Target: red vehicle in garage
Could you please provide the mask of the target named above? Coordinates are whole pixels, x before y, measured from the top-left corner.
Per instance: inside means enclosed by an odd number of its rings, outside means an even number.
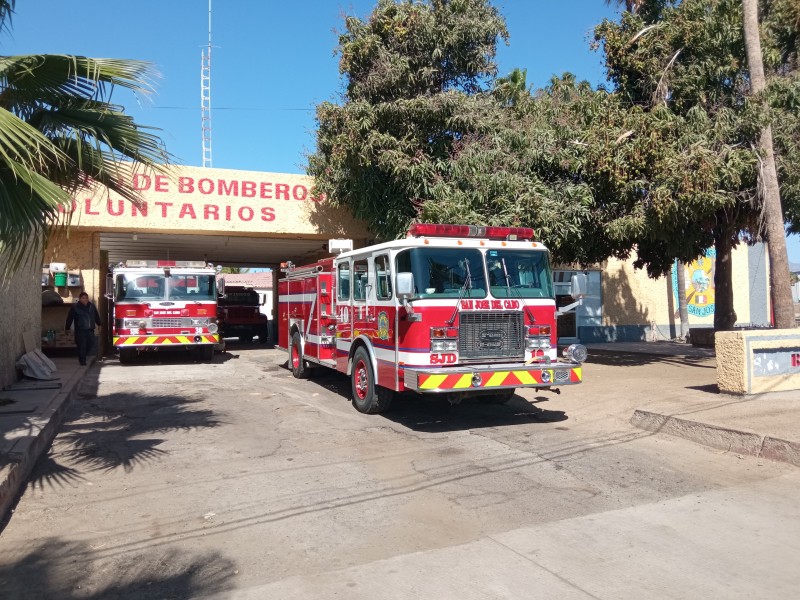
[[[129,260],[111,266],[107,280],[106,297],[111,301],[113,346],[119,351],[121,362],[130,362],[139,352],[165,350],[191,350],[204,360],[210,360],[218,342],[216,268],[204,262]]]
[[[306,377],[312,367],[330,367],[350,376],[354,406],[362,412],[377,413],[387,409],[395,392],[410,390],[421,394],[442,393],[453,403],[471,395],[495,404],[510,401],[516,388],[546,388],[580,383],[587,349],[578,343],[567,347],[562,357],[557,357],[556,304],[547,248],[533,239],[533,230],[527,228],[420,224],[412,225],[407,238],[354,250],[302,267],[287,265],[279,285],[279,347],[289,352],[291,369],[296,377]],[[573,276],[572,293],[577,299],[585,295],[585,276]]]

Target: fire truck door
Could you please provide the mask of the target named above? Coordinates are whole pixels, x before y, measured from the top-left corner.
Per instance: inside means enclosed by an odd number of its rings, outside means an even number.
[[[369,276],[368,261],[365,257],[364,259],[353,260],[353,277],[352,302],[353,336],[365,335],[371,339],[374,337],[376,327],[374,309],[374,286]]]
[[[353,338],[353,323],[351,293],[351,261],[347,260],[336,264],[336,314],[337,318],[336,327],[336,369],[342,372],[346,372],[349,353]]]

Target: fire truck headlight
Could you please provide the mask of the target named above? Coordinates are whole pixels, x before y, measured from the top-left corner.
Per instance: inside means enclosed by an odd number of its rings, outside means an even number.
[[[211,323],[208,325],[208,329],[209,333],[215,333],[218,331],[218,327],[216,323]]]
[[[146,321],[139,319],[123,319],[122,327],[125,329],[144,329],[146,326]]]
[[[435,339],[431,339],[431,352],[441,353],[442,352],[457,352],[457,340]]]
[[[191,320],[191,325],[194,326],[207,326],[208,324],[208,318],[194,318],[192,319]]]
[[[588,358],[588,352],[585,346],[581,344],[571,344],[563,350],[563,355],[566,359],[576,363],[582,363]]]
[[[526,346],[528,350],[535,349],[548,349],[551,347],[549,338],[535,338],[528,337],[526,340]]]

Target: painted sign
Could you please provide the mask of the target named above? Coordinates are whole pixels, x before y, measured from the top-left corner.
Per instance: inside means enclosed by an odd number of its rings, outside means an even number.
[[[688,264],[683,264],[686,284],[686,301],[689,314],[699,317],[706,317],[714,314],[715,308],[715,298],[714,275],[716,256],[716,249],[710,248],[700,257]],[[673,270],[673,287],[676,303],[678,300],[677,271]]]
[[[349,213],[333,207],[323,198],[312,195],[313,179],[305,175],[270,173],[174,166],[166,174],[130,172],[128,184],[140,194],[141,202],[135,204],[104,188],[90,187],[75,194],[71,207],[62,208],[62,213],[70,213],[72,226],[132,230],[165,230],[174,231],[193,230],[268,233],[282,233],[339,235],[346,230],[351,237],[360,238],[367,234],[366,229],[351,217]]]
[[[772,348],[768,349],[755,349],[753,352],[753,375],[759,377],[793,374],[800,373],[800,348]]]

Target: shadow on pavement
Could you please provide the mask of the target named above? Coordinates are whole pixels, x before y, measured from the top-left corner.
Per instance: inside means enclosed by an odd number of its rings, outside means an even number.
[[[658,364],[690,366],[711,369],[716,369],[716,365],[707,361],[711,360],[707,357],[701,357],[666,355],[662,355],[635,353],[616,352],[610,353],[601,353],[597,351],[591,351],[585,364],[595,364],[611,366],[628,367]]]
[[[112,394],[96,398],[90,391],[92,386],[88,382],[81,392],[89,391],[89,397],[75,403],[71,408],[49,454],[38,460],[30,479],[31,485],[41,487],[46,483],[51,486],[69,483],[81,478],[80,469],[109,471],[121,466],[127,472],[161,457],[166,452],[157,447],[165,441],[160,437],[141,437],[150,434],[162,434],[172,431],[216,427],[223,424],[214,411],[206,409],[194,409],[191,405],[198,401],[185,397],[168,395]],[[69,464],[64,466],[57,461],[56,457],[64,457]]]
[[[57,537],[44,539],[26,554],[13,562],[0,561],[0,587],[3,597],[19,600],[71,599],[92,600],[99,599],[143,600],[171,598],[188,598],[222,593],[231,590],[236,566],[231,560],[216,553],[199,554],[169,549],[114,558],[96,558],[97,551],[89,544],[69,541]]]
[[[545,396],[537,396],[535,404],[517,395],[509,402],[503,405],[483,403],[477,398],[469,398],[453,406],[444,396],[431,394],[424,395],[408,392],[396,395],[389,410],[376,417],[389,419],[413,430],[432,433],[533,423],[548,423],[564,421],[569,419],[564,412],[546,410],[534,405],[547,400]],[[340,396],[349,403],[351,399],[351,380],[342,374],[325,369],[314,369],[312,373],[312,381],[323,388]]]

